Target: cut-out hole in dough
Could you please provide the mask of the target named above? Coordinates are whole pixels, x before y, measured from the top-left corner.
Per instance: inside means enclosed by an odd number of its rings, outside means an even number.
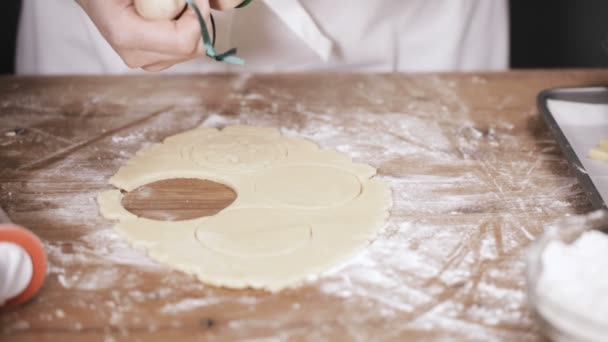
[[[169,179],[147,184],[125,194],[122,200],[122,204],[126,210],[138,216],[160,221],[174,221],[187,220],[214,215],[233,203],[237,196],[234,190],[225,185],[206,180],[190,179]]]

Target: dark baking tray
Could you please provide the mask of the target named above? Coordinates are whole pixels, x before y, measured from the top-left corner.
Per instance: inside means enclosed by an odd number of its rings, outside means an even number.
[[[540,112],[550,130],[568,161],[571,168],[574,172],[595,209],[607,209],[606,203],[599,193],[592,180],[584,168],[580,160],[571,146],[549,109],[547,104],[548,100],[560,100],[574,102],[593,104],[608,104],[608,87],[579,87],[577,88],[561,88],[549,89],[541,92],[538,96],[537,101]]]

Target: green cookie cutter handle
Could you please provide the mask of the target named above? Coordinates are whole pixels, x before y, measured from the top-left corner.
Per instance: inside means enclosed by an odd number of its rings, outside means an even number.
[[[253,0],[244,0],[241,4],[236,7],[237,8],[242,8],[250,4]]]
[[[203,16],[200,10],[193,0],[185,0],[191,8],[192,7],[196,14],[201,28],[202,37],[206,52],[207,56],[219,62],[224,62],[242,66],[242,65],[246,64],[244,60],[236,56],[237,52],[237,48],[233,48],[227,51],[222,53],[218,53],[215,49],[214,45],[214,41],[212,40]],[[236,8],[242,8],[250,4],[254,0],[245,0]]]

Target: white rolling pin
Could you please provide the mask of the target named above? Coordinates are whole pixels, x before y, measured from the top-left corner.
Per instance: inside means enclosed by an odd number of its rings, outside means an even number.
[[[0,307],[5,306],[14,306],[25,302],[32,298],[39,290],[44,282],[46,275],[47,266],[46,261],[46,255],[43,246],[38,237],[28,230],[12,223],[4,211],[0,207]]]

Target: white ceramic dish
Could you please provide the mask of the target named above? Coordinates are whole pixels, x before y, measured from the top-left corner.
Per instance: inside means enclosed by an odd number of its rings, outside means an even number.
[[[528,298],[530,306],[543,334],[554,341],[608,341],[608,326],[603,326],[592,320],[570,311],[561,303],[551,299],[538,290],[538,282],[543,271],[542,256],[547,246],[554,241],[561,241],[565,243],[572,243],[587,231],[595,229],[606,229],[608,225],[608,215],[606,211],[598,211],[588,215],[572,217],[566,219],[548,227],[543,235],[533,243],[528,252],[527,259],[527,286]]]

